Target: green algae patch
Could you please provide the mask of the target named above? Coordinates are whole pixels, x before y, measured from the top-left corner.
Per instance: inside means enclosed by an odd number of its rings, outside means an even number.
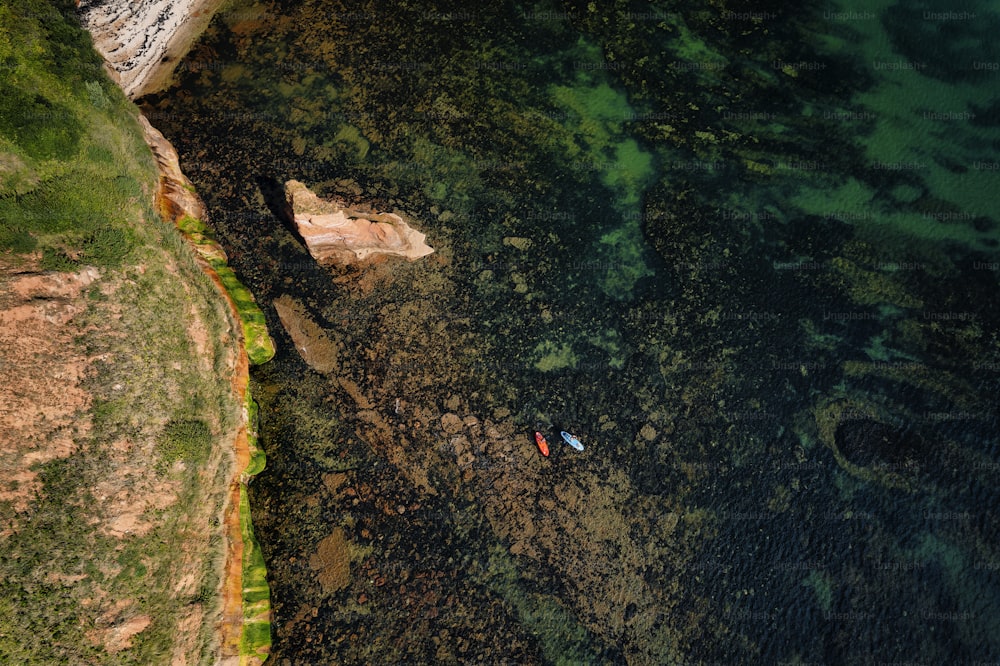
[[[613,88],[607,82],[596,80],[592,74],[580,71],[573,85],[554,85],[549,88],[550,101],[565,113],[564,132],[564,153],[574,159],[573,169],[597,172],[603,184],[615,194],[615,205],[623,214],[633,210],[640,202],[642,192],[655,176],[655,168],[652,154],[642,148],[635,139],[625,133],[624,123],[627,118],[635,115],[624,93]]]
[[[214,239],[210,230],[203,221],[185,215],[177,223],[177,227],[194,246],[202,258],[207,262],[218,277],[222,285],[235,305],[243,329],[245,346],[251,364],[258,365],[265,363],[275,355],[274,343],[268,333],[264,315],[257,304],[252,294],[239,280],[229,266],[225,253]]]
[[[629,211],[641,203],[641,194],[654,175],[655,169],[652,154],[642,149],[636,140],[631,138],[627,138],[618,142],[614,146],[614,156],[613,167],[602,174],[602,181],[608,188],[620,193],[619,205]]]
[[[333,138],[334,142],[342,145],[348,153],[353,152],[358,161],[364,160],[367,156],[371,146],[369,141],[363,136],[358,128],[352,125],[346,124],[341,127]]]
[[[247,416],[247,442],[250,458],[247,466],[241,475],[239,517],[241,537],[243,542],[242,583],[242,600],[243,622],[239,648],[241,664],[247,663],[248,658],[265,660],[270,652],[271,642],[270,619],[270,590],[267,580],[267,571],[263,556],[253,530],[247,487],[251,478],[262,471],[266,465],[266,456],[258,444],[258,406],[247,389],[245,400],[245,408]]]
[[[246,349],[250,363],[254,365],[259,365],[267,362],[274,356],[275,352],[274,344],[268,333],[264,316],[249,290],[241,283],[227,264],[221,260],[213,260],[208,262],[216,272],[236,306],[243,329]]]
[[[546,341],[535,347],[535,354],[539,356],[533,366],[540,371],[547,372],[567,368],[575,368],[579,360],[576,354],[572,351],[572,347],[567,343],[560,345],[551,341]]]
[[[610,296],[619,300],[627,300],[637,282],[643,278],[654,275],[654,271],[647,266],[645,259],[645,245],[638,219],[630,219],[620,226],[603,235],[600,239],[601,264],[605,270],[600,282],[602,290]]]
[[[239,524],[243,548],[241,601],[243,618],[238,649],[241,664],[257,663],[266,659],[271,647],[270,610],[270,591],[264,559],[254,535],[247,486],[251,479],[266,467],[266,457],[258,442],[257,428],[258,418],[258,407],[247,388],[244,399],[244,407],[249,458],[247,466],[240,474]],[[186,215],[176,221],[177,227],[215,274],[237,312],[243,332],[245,349],[250,363],[256,365],[268,362],[275,354],[274,343],[268,333],[264,316],[250,291],[239,280],[229,266],[225,253],[215,240],[210,229],[202,220]]]
[[[490,588],[510,605],[519,619],[537,639],[547,663],[565,665],[597,662],[592,647],[592,635],[555,596],[530,591],[519,573],[515,557],[498,545],[490,547],[487,565]]]
[[[592,84],[587,75],[581,75],[576,86],[552,85],[549,90],[552,101],[567,112],[569,120],[568,127],[576,137],[579,143],[567,145],[572,154],[584,154],[596,159],[616,138],[620,138],[623,121],[632,111],[624,95],[606,83]]]
[[[823,572],[814,570],[810,572],[801,585],[812,589],[815,595],[817,605],[821,608],[824,613],[829,613],[832,607],[833,593],[833,581],[830,575]]]
[[[899,283],[899,279],[892,274],[866,269],[844,257],[834,257],[830,262],[831,266],[844,276],[847,288],[854,302],[864,305],[875,305],[888,303],[899,307],[913,309],[922,307],[923,303],[920,299],[909,294],[904,286]]]
[[[245,663],[248,656],[265,660],[271,648],[270,613],[270,592],[266,577],[266,568],[262,554],[254,535],[246,486],[241,484],[240,495],[240,527],[244,546],[242,588],[243,625],[239,648],[241,663]]]
[[[612,204],[623,220],[602,236],[598,250],[604,270],[600,270],[598,282],[605,293],[618,300],[628,300],[638,279],[654,274],[646,263],[644,238],[639,223],[643,193],[656,177],[656,166],[653,154],[642,147],[638,141],[627,133],[625,122],[636,115],[625,93],[609,84],[607,77],[600,69],[602,63],[600,49],[582,39],[577,46],[562,55],[575,57],[578,68],[574,79],[564,84],[550,85],[547,90],[550,103],[560,110],[563,117],[560,135],[564,154],[570,161],[570,167],[575,171],[594,173],[611,194]]]
[[[259,407],[248,390],[246,394],[245,407],[247,416],[248,432],[248,447],[250,456],[250,460],[243,474],[249,477],[255,476],[264,470],[266,463],[266,456],[263,450],[258,443],[257,425],[258,421]]]
[[[594,346],[603,350],[608,354],[608,362],[609,366],[616,369],[620,369],[624,366],[625,360],[625,355],[623,352],[623,344],[621,334],[616,329],[606,329],[587,337],[587,341]]]

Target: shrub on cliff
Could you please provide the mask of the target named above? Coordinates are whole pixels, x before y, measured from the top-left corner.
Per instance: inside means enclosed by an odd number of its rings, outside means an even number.
[[[202,463],[207,457],[212,445],[213,439],[212,434],[207,424],[203,420],[195,419],[183,419],[167,422],[160,440],[158,449],[161,457],[161,462],[164,466],[168,466],[179,460],[188,465],[196,466]]]
[[[9,251],[16,253],[27,253],[33,251],[37,246],[37,241],[28,231],[17,225],[0,224],[0,252]]]

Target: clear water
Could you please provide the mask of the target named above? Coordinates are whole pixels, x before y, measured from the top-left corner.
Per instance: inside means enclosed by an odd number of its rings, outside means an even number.
[[[239,4],[221,14],[185,63],[177,87],[143,101],[149,116],[175,143],[235,267],[264,305],[285,294],[326,334],[338,369],[321,374],[305,365],[272,309],[268,311],[280,355],[255,374],[269,468],[252,487],[254,518],[274,589],[275,663],[752,663],[987,662],[1000,660],[998,517],[998,239],[999,53],[989,37],[999,15],[987,2],[957,10],[930,2],[742,9],[692,4],[398,4],[390,8],[317,1]],[[317,191],[404,213],[437,251],[427,258],[339,272],[316,267],[282,215],[281,184],[295,177]],[[533,443],[535,429],[547,434],[553,454],[542,459]],[[585,442],[582,454],[561,443],[564,428]]]

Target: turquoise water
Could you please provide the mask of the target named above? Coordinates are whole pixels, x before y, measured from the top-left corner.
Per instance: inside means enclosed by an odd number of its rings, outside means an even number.
[[[1000,660],[997,493],[998,283],[998,56],[988,37],[998,15],[986,4],[966,8],[976,19],[930,3],[753,8],[688,5],[497,3],[473,9],[430,2],[382,7],[316,2],[238,4],[222,14],[186,60],[177,87],[143,101],[148,116],[175,143],[235,267],[263,304],[287,295],[325,335],[337,369],[320,373],[305,364],[272,308],[267,312],[280,354],[255,375],[269,466],[251,488],[255,524],[273,584],[275,663],[750,663],[987,662]],[[404,213],[437,251],[425,259],[340,271],[317,268],[282,215],[281,184],[295,177],[319,193]],[[577,433],[587,448],[580,454],[561,443],[560,429]],[[554,453],[538,456],[533,431],[545,432]]]

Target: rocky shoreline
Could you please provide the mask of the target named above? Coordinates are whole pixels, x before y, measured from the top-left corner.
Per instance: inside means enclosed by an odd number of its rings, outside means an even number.
[[[882,224],[853,225],[860,190],[889,217],[930,232],[925,212],[953,209],[867,168],[866,149],[850,142],[870,129],[855,123],[841,136],[811,113],[856,86],[861,63],[846,55],[835,81],[819,82],[803,71],[777,72],[739,50],[741,27],[674,14],[657,21],[619,21],[610,6],[557,23],[484,8],[475,21],[418,17],[409,5],[352,20],[326,3],[301,3],[275,20],[207,35],[198,52],[228,54],[240,68],[188,70],[175,90],[143,100],[191,165],[256,294],[291,306],[272,320],[287,352],[259,374],[271,468],[251,489],[274,583],[274,661],[292,663],[650,663],[884,659],[982,654],[993,643],[988,623],[962,623],[962,635],[925,623],[957,608],[983,608],[983,596],[961,584],[961,564],[995,557],[990,521],[968,519],[997,486],[987,473],[991,423],[964,415],[994,413],[975,394],[993,379],[980,367],[991,357],[982,322],[996,319],[988,308],[975,309],[979,322],[927,320],[919,309],[940,313],[957,303],[989,303],[988,255],[901,241]],[[280,217],[281,186],[289,177],[424,221],[437,251],[422,262],[388,261],[360,270],[321,270]],[[768,61],[799,62],[811,21],[807,7],[754,31]],[[588,442],[582,456],[560,444],[543,460],[530,438],[533,425],[551,436],[566,426]],[[773,124],[719,117],[740,103],[774,111]],[[647,262],[658,274],[629,301],[615,300]],[[921,563],[927,575],[885,576],[891,559]],[[858,607],[878,612],[878,631],[845,622]],[[709,72],[687,66],[693,52],[733,68]],[[651,149],[664,171],[650,184],[642,168]],[[918,474],[915,493],[891,484],[912,469]],[[771,168],[827,160],[828,171]],[[484,63],[533,63],[524,69],[484,70]],[[831,312],[864,316],[863,326],[826,316]],[[790,195],[813,179],[808,202]],[[813,264],[794,271],[774,265],[792,260]],[[926,413],[961,414],[961,420],[927,419]],[[895,137],[876,134],[879,155]],[[926,191],[947,177],[936,167]]]
[[[98,0],[77,0],[77,13],[82,25],[92,36],[95,48],[104,57],[112,77],[131,100],[160,89],[169,82],[176,66],[222,4],[222,0],[136,0],[132,2],[105,2]]]
[[[225,565],[221,587],[222,613],[216,632],[220,647],[217,664],[253,664],[265,661],[270,645],[268,593],[265,585],[262,603],[246,604],[245,576],[250,553],[259,553],[250,524],[245,488],[250,478],[263,469],[262,454],[248,435],[253,402],[249,392],[249,365],[268,361],[274,355],[274,346],[251,294],[241,285],[229,269],[224,251],[210,236],[204,224],[206,207],[181,169],[175,149],[145,117],[139,116],[144,138],[156,160],[160,174],[155,206],[165,220],[177,226],[198,258],[199,262],[230,306],[233,317],[241,323],[242,340],[236,342],[237,361],[231,380],[233,391],[245,406],[233,445],[233,468],[222,523],[226,546]],[[223,0],[142,0],[130,3],[77,0],[78,17],[104,59],[109,73],[130,100],[160,89],[169,82],[178,63],[221,5]],[[264,580],[262,571],[256,572],[257,586]],[[255,587],[255,598],[262,596]]]
[[[239,429],[233,442],[234,471],[231,476],[223,523],[227,546],[222,587],[222,618],[217,629],[220,642],[219,664],[262,663],[270,647],[269,628],[257,629],[253,634],[266,640],[246,641],[247,624],[270,625],[270,604],[254,604],[250,611],[246,603],[246,577],[249,553],[260,552],[253,538],[245,489],[251,477],[263,470],[263,453],[252,444],[250,435],[253,401],[249,391],[249,365],[267,362],[274,354],[274,343],[260,322],[264,318],[248,293],[231,274],[224,251],[208,234],[203,221],[206,213],[204,204],[180,168],[177,154],[170,142],[141,115],[143,135],[155,158],[160,172],[159,189],[156,196],[157,208],[166,221],[175,224],[198,256],[199,262],[229,304],[233,317],[241,323],[242,344],[237,345],[238,360],[231,380],[234,393],[245,404]]]

